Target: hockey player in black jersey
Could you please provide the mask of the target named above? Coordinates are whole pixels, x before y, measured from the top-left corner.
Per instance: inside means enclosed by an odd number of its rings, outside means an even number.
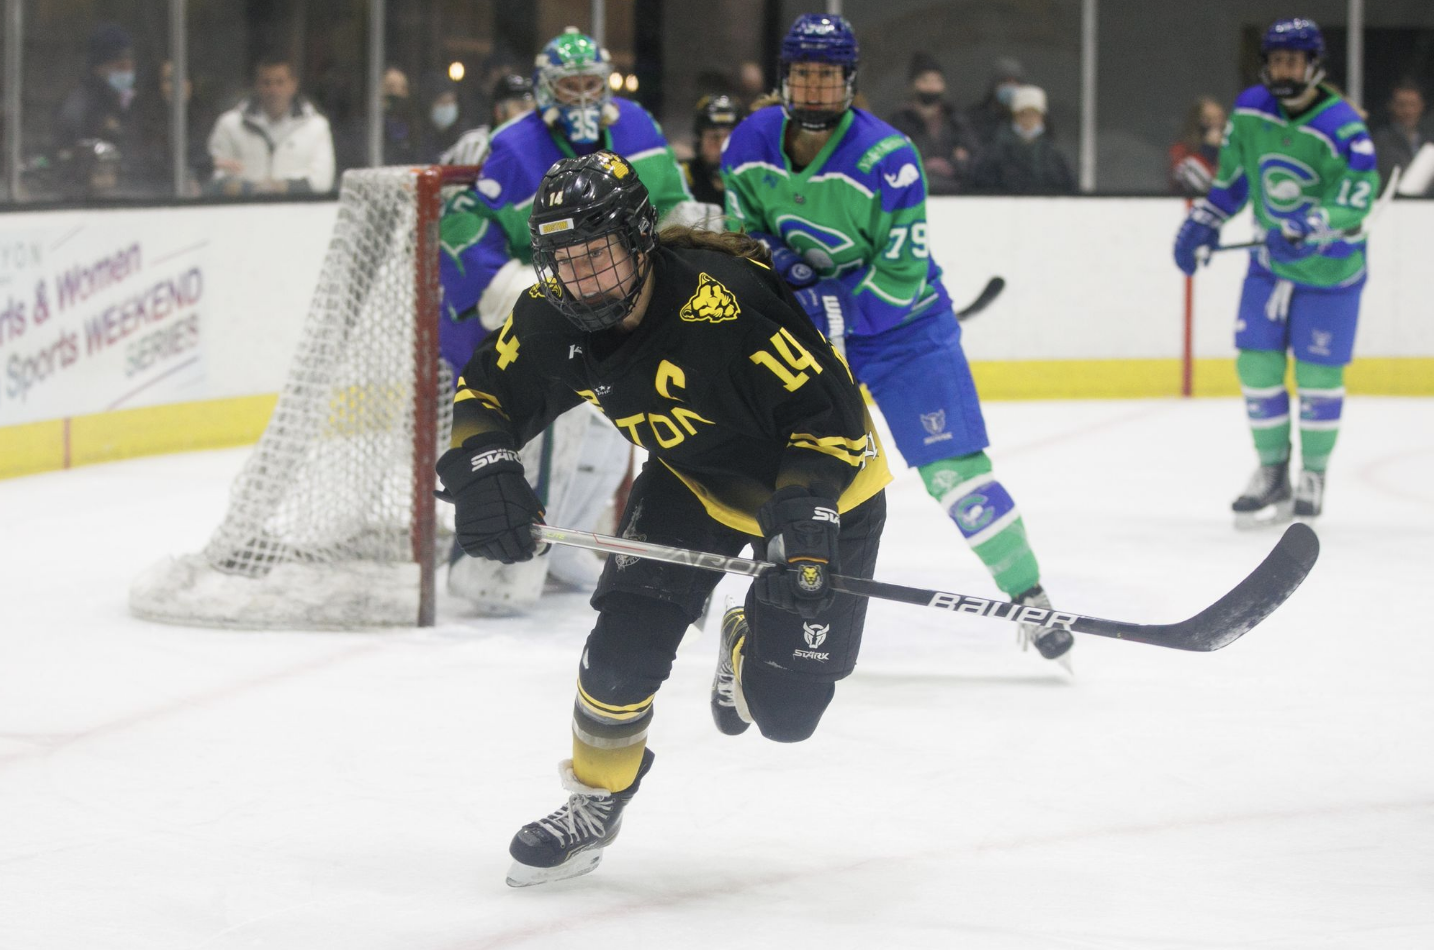
[[[655,211],[631,164],[607,151],[555,163],[537,190],[530,223],[538,282],[474,354],[457,384],[452,445],[436,466],[455,509],[458,540],[468,554],[510,562],[534,556],[531,528],[544,514],[525,478],[516,451],[559,415],[587,400],[648,455],[619,523],[622,536],[733,555],[752,544],[757,556],[786,566],[755,581],[743,605],[725,616],[712,707],[722,731],[736,734],[753,722],[767,739],[794,743],[812,735],[840,680],[854,669],[865,615],[866,600],[831,591],[827,573],[872,577],[885,513],[886,463],[861,397],[845,364],[811,323],[757,243],[741,234],[672,229],[655,234]],[[519,887],[572,877],[594,869],[654,759],[646,745],[656,691],[669,674],[679,643],[721,575],[692,568],[626,557],[609,558],[591,602],[599,615],[582,653],[573,716],[573,756],[559,767],[568,803],[516,833],[508,882]]]

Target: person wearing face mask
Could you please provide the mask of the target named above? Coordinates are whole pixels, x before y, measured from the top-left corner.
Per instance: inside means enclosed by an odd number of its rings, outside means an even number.
[[[146,155],[141,146],[135,87],[136,67],[133,42],[129,32],[114,23],[97,26],[89,38],[85,75],[64,100],[56,119],[54,148],[60,158],[87,150],[80,143],[106,142],[118,156],[113,188],[106,191],[111,194],[141,194],[145,182],[152,177],[146,167]]]
[[[1066,159],[1055,147],[1046,133],[1047,100],[1043,88],[1026,85],[1017,88],[1011,98],[1012,115],[1006,126],[999,132],[989,148],[982,153],[972,177],[973,190],[993,194],[1070,194],[1076,191],[1075,178]]]
[[[444,152],[453,147],[470,125],[466,118],[457,85],[445,75],[435,72],[426,76],[422,84],[422,116],[419,150],[421,162],[441,162]]]
[[[1009,125],[1011,117],[1011,103],[1015,90],[1026,83],[1026,74],[1020,62],[1013,57],[1001,57],[994,62],[988,92],[981,101],[967,110],[967,117],[978,148],[990,145],[1000,130]]]
[[[454,127],[460,130],[455,139],[438,157],[440,164],[477,166],[482,165],[487,156],[493,131],[512,120],[524,116],[535,108],[532,82],[528,77],[516,74],[506,74],[497,79],[491,98],[491,124],[485,124],[463,131],[461,122]]]
[[[891,119],[891,124],[909,137],[922,157],[930,194],[953,194],[961,191],[976,145],[974,135],[967,119],[947,102],[944,76],[938,62],[926,53],[918,53],[913,56],[909,69],[912,96],[908,104]]]

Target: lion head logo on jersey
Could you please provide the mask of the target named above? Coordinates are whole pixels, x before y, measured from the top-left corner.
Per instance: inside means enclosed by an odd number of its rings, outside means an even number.
[[[721,283],[705,273],[700,273],[698,289],[682,308],[679,315],[682,320],[690,322],[705,321],[715,323],[735,319],[741,311],[734,295]]]

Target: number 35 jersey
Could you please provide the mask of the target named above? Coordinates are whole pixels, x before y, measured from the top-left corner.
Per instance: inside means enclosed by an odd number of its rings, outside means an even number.
[[[847,511],[879,493],[890,477],[882,450],[858,388],[845,364],[810,322],[781,279],[763,265],[716,251],[660,247],[653,253],[654,290],[642,322],[631,334],[582,332],[545,299],[536,285],[523,295],[502,329],[486,338],[462,372],[455,398],[453,444],[496,430],[509,432],[521,447],[559,415],[585,400],[598,408],[627,439],[665,464],[701,501],[712,518],[737,530],[760,536],[755,514],[779,485],[799,484],[823,496],[838,498],[838,509]]]

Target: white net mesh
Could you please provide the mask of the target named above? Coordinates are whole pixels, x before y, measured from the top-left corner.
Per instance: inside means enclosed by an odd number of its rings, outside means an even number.
[[[172,622],[245,627],[343,628],[374,625],[414,625],[419,615],[419,577],[415,545],[439,543],[432,537],[415,542],[415,334],[419,308],[416,265],[420,191],[414,168],[352,170],[344,175],[335,229],[290,372],[267,429],[232,488],[228,513],[201,554],[167,560],[146,572],[131,589],[131,611],[139,616]],[[451,412],[451,381],[439,381],[438,446],[446,445]],[[432,425],[433,411],[418,416]]]

